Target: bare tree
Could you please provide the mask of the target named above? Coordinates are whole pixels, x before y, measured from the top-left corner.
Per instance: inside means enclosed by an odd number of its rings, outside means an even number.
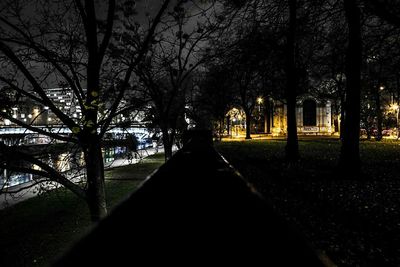
[[[84,156],[86,175],[86,184],[74,183],[48,163],[17,147],[1,144],[0,156],[7,169],[31,173],[58,183],[64,186],[86,201],[90,210],[92,220],[97,221],[107,214],[104,183],[104,169],[101,148],[101,141],[112,122],[113,117],[120,112],[120,103],[129,87],[133,69],[142,61],[157,26],[170,1],[166,0],[160,5],[158,12],[150,21],[150,25],[144,37],[137,36],[139,46],[133,49],[137,52],[131,55],[128,68],[116,72],[115,76],[119,82],[111,85],[104,78],[115,70],[111,67],[108,47],[113,38],[115,16],[122,13],[126,16],[134,14],[131,1],[118,2],[111,0],[97,3],[93,0],[50,1],[46,0],[30,1],[21,0],[19,1],[5,1],[1,4],[0,35],[0,49],[3,66],[0,76],[2,82],[17,93],[31,100],[36,104],[47,108],[56,118],[57,125],[69,129],[70,134],[55,132],[35,126],[5,112],[0,112],[0,116],[21,127],[59,141],[79,147]],[[82,116],[75,118],[68,109],[55,103],[46,90],[55,84],[62,85],[68,94],[72,94],[82,112]],[[116,95],[106,109],[106,103],[101,101],[103,94],[113,88]],[[20,167],[20,161],[28,163],[30,167]]]
[[[202,3],[202,1],[178,1],[172,10],[162,20],[160,29],[153,39],[153,43],[149,55],[143,63],[136,69],[136,73],[143,88],[143,96],[150,100],[153,119],[156,125],[161,129],[166,161],[172,156],[172,146],[176,137],[178,126],[184,124],[183,120],[187,101],[187,92],[189,87],[192,86],[192,77],[194,72],[211,57],[205,46],[205,44],[218,27],[218,23],[212,21],[210,17],[216,12],[214,1],[204,1],[207,3]]]

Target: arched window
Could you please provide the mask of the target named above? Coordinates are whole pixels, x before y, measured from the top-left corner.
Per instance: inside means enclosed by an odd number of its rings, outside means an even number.
[[[308,99],[303,102],[303,126],[316,126],[316,103],[314,100]]]

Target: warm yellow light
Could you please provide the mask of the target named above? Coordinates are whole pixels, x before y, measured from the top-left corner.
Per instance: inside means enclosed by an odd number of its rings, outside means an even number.
[[[384,86],[380,86],[380,90],[384,90],[385,87]]]
[[[257,100],[258,104],[262,104],[263,102],[263,98],[262,97],[258,97]]]
[[[397,104],[393,104],[392,106],[391,104],[391,109],[395,111],[398,110],[399,106]]]

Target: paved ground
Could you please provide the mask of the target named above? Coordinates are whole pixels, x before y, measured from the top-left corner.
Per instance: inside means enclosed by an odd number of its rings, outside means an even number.
[[[57,186],[51,185],[41,185],[39,184],[35,185],[33,181],[8,188],[11,193],[4,193],[0,194],[0,210],[11,206],[15,204],[36,196],[43,186],[50,190],[55,188]],[[109,163],[105,164],[105,169],[109,169],[137,163],[144,158],[151,155],[164,152],[164,148],[146,148],[148,149],[139,150],[137,157],[138,158],[132,157],[132,159],[124,158],[120,158],[113,161]],[[176,150],[176,148],[173,149]]]

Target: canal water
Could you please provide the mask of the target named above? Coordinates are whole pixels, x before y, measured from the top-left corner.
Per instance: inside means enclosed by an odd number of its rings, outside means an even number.
[[[82,172],[84,166],[84,162],[83,153],[81,152],[75,153],[77,152],[72,153],[67,151],[57,153],[47,154],[44,160],[45,162],[54,168],[59,172],[64,173],[72,177],[77,174]],[[13,172],[3,169],[0,174],[0,189],[8,188],[26,183],[32,181],[34,178],[32,174]],[[103,148],[103,160],[105,166],[109,165],[116,160],[123,158],[127,158],[128,153],[131,153],[128,147],[124,146],[116,146],[112,147]],[[39,169],[39,167],[34,165],[25,165],[24,167]]]

